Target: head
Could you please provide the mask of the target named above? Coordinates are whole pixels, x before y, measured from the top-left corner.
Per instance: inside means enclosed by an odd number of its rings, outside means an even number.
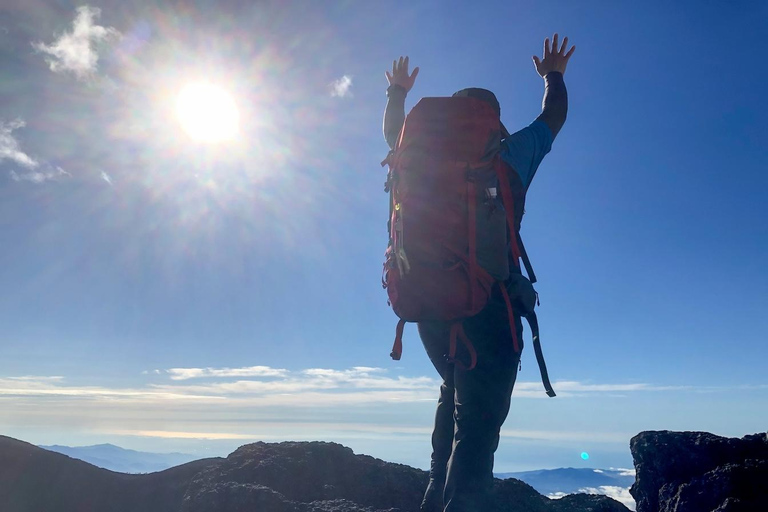
[[[478,88],[465,88],[453,94],[453,97],[470,97],[479,99],[491,105],[495,112],[500,116],[500,105],[494,93],[486,89]],[[502,139],[507,137],[510,135],[502,122],[501,125]]]

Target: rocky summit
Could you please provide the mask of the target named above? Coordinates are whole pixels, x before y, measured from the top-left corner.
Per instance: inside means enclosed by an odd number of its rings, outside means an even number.
[[[256,443],[243,446],[224,459],[204,459],[156,473],[133,475],[111,472],[61,454],[48,451],[24,442],[0,436],[0,511],[5,512],[175,512],[417,512],[427,480],[427,472],[403,465],[390,463],[364,455],[355,455],[351,449],[335,443],[313,442]],[[508,479],[495,481],[496,512],[627,512],[628,508],[605,496],[578,494],[555,500],[548,499],[523,482]]]
[[[354,455],[351,449],[338,444],[317,442],[305,443],[286,442],[277,444],[257,443],[241,447],[220,464],[206,468],[193,479],[184,499],[182,512],[239,512],[243,511],[288,512],[417,512],[428,478],[427,473],[404,465],[389,463],[364,455]],[[515,479],[495,481],[496,512],[625,512],[629,510],[623,505],[605,496],[573,495],[557,500],[551,500],[541,495],[528,485]]]
[[[637,504],[637,512],[760,512],[768,510],[768,435],[764,433],[749,435],[742,438],[726,438],[703,432],[650,431],[641,433],[631,439],[630,446],[636,470],[636,480],[630,491]]]

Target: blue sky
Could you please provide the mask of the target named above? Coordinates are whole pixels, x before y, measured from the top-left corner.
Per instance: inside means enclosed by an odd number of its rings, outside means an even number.
[[[627,467],[629,437],[645,429],[702,430],[735,437],[764,430],[768,424],[768,315],[768,211],[766,70],[760,59],[768,7],[762,2],[481,2],[471,8],[460,2],[268,2],[245,8],[241,2],[52,2],[5,1],[0,19],[0,433],[40,444],[112,443],[135,449],[221,455],[250,440],[332,440],[386,460],[427,467],[432,417],[439,383],[412,326],[406,329],[404,357],[397,363],[388,358],[396,322],[380,285],[387,207],[380,162],[388,151],[381,134],[386,69],[402,54],[422,68],[406,107],[422,96],[442,96],[468,86],[488,87],[498,95],[506,127],[522,128],[540,113],[543,85],[530,59],[555,30],[578,46],[565,76],[570,98],[569,118],[531,186],[522,234],[540,280],[542,339],[558,398],[545,397],[532,352],[526,351],[497,458],[497,472],[556,467]],[[180,124],[173,107],[183,87],[204,81],[227,91],[239,111],[239,135],[218,144],[196,142]]]

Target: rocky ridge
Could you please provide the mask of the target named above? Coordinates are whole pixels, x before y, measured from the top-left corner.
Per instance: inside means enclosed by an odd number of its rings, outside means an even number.
[[[305,443],[286,442],[277,444],[255,443],[241,447],[220,464],[206,468],[193,479],[184,499],[182,512],[236,512],[256,510],[274,512],[414,512],[418,510],[427,481],[427,473],[404,465],[389,463],[364,455],[354,455],[351,449],[338,444],[317,442]],[[627,512],[627,508],[609,497],[593,495],[573,495],[557,500],[551,500],[543,496],[528,485],[515,479],[495,480],[496,512]]]
[[[204,459],[156,473],[137,475],[117,473],[13,439],[0,436],[0,509],[4,512],[77,512],[88,510],[109,512],[417,512],[427,480],[427,472],[403,465],[390,463],[364,455],[355,455],[351,449],[335,443],[312,442],[256,443],[243,446],[224,459]],[[509,479],[495,481],[496,512],[627,512],[627,507],[607,497],[594,495],[573,495],[557,500],[548,499],[523,482]]]
[[[742,438],[727,438],[704,432],[686,432],[650,431],[641,433],[631,439],[630,446],[636,470],[636,480],[630,491],[637,504],[637,512],[758,512],[768,510],[768,433],[749,435]]]

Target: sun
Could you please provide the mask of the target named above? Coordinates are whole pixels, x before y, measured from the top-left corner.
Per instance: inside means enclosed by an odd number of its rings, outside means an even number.
[[[190,83],[183,87],[176,98],[176,114],[183,129],[194,141],[202,143],[218,143],[232,140],[237,136],[239,129],[239,113],[233,97],[225,90],[215,85],[206,83]]]

